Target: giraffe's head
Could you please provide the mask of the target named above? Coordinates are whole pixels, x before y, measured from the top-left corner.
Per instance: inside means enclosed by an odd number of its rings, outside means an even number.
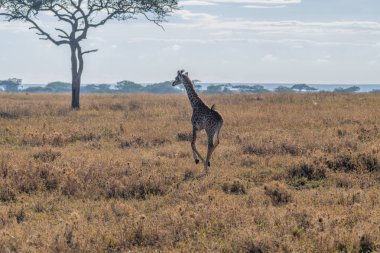
[[[184,83],[184,78],[185,76],[188,77],[188,72],[185,72],[185,70],[179,70],[177,73],[177,75],[173,83],[172,82],[172,86],[174,86],[178,85],[182,83]]]

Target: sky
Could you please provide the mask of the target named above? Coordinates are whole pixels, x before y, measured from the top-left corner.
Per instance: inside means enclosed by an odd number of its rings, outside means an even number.
[[[83,44],[83,49],[99,49],[99,51],[85,56],[85,66],[82,83],[113,83],[124,80],[146,83],[173,80],[178,69],[187,69],[190,77],[206,82],[261,83],[380,84],[380,0],[184,0],[179,2],[180,9],[174,12],[162,25],[164,29],[142,18],[125,22],[111,22],[94,30],[90,30],[87,39]],[[54,81],[70,81],[70,60],[69,49],[66,45],[58,47],[50,42],[41,40],[23,23],[0,22],[0,80],[14,77],[23,79],[23,83],[41,84]],[[54,27],[57,23],[49,19],[44,22],[44,16],[39,20],[46,27]]]

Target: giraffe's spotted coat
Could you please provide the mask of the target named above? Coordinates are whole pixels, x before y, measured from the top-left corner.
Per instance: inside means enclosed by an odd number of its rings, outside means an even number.
[[[223,119],[221,115],[213,109],[214,105],[210,108],[202,101],[196,92],[190,79],[187,72],[186,73],[182,70],[177,72],[177,75],[173,83],[173,86],[183,84],[187,92],[188,97],[193,110],[191,121],[193,126],[193,136],[191,144],[192,149],[195,162],[197,163],[199,162],[198,157],[204,163],[205,171],[208,172],[208,167],[210,166],[210,162],[211,156],[215,149],[219,143],[219,136],[220,130],[223,124]],[[208,150],[206,160],[202,158],[195,145],[197,133],[203,129],[206,131],[208,139]]]

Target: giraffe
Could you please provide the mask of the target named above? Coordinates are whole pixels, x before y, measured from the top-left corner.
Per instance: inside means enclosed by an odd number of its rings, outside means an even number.
[[[221,128],[223,124],[223,119],[221,115],[214,110],[215,104],[210,108],[201,100],[196,92],[187,72],[181,70],[177,72],[177,75],[172,85],[173,86],[183,84],[187,92],[188,97],[193,110],[193,112],[191,120],[193,128],[193,133],[192,137],[191,146],[193,152],[193,156],[196,164],[199,164],[199,159],[204,163],[204,167],[206,174],[209,172],[210,162],[211,156],[215,149],[219,144],[219,135]],[[197,133],[204,129],[207,135],[208,141],[208,149],[206,159],[203,158],[198,151],[195,144],[196,143]]]

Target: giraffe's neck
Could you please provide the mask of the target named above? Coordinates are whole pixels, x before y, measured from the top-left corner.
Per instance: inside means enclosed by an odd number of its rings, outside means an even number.
[[[202,105],[204,105],[203,101],[201,100],[195,90],[191,81],[189,77],[185,76],[184,77],[184,86],[187,92],[188,97],[191,105],[193,109]]]

